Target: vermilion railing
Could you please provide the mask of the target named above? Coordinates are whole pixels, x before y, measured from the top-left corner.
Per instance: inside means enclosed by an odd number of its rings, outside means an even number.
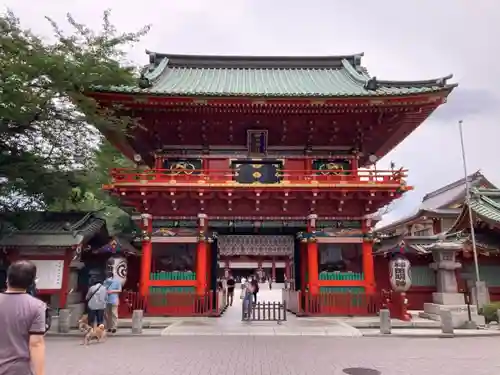
[[[201,295],[195,293],[181,292],[151,293],[145,297],[140,296],[138,292],[125,291],[120,294],[119,316],[124,318],[131,317],[134,310],[143,310],[145,316],[178,316],[182,317],[199,316],[219,316],[226,306],[225,294],[220,291],[209,291]]]
[[[286,303],[288,310],[300,316],[367,316],[376,315],[380,308],[380,296],[375,294],[359,293],[339,293],[321,292],[317,294],[312,294],[308,292],[304,293],[300,291],[283,290],[283,299]]]
[[[113,184],[128,183],[163,183],[167,184],[172,183],[191,183],[195,184],[214,183],[237,183],[236,178],[238,172],[233,169],[216,170],[212,169],[196,170],[154,169],[139,171],[135,169],[112,169],[111,174]],[[382,184],[401,184],[407,176],[407,170],[357,170],[337,172],[327,172],[324,170],[279,170],[277,177],[279,181],[274,183],[290,184],[343,183],[371,184],[375,183]],[[262,183],[272,185],[273,183]]]

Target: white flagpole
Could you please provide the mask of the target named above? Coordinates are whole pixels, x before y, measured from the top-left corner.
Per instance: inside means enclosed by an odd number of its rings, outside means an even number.
[[[479,282],[480,281],[480,277],[478,259],[476,243],[475,235],[474,222],[472,210],[470,204],[471,199],[470,182],[468,176],[466,159],[466,155],[464,143],[463,130],[462,126],[464,121],[460,120],[458,123],[460,136],[462,157],[464,173],[465,174],[466,194],[465,202],[468,207],[469,220],[470,230],[472,245],[474,260],[476,281]]]

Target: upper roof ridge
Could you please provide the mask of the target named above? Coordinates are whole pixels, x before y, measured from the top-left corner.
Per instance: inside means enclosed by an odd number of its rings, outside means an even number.
[[[209,68],[235,68],[272,69],[289,68],[321,69],[342,68],[342,61],[346,60],[354,66],[360,66],[363,53],[344,55],[308,56],[254,56],[232,55],[207,55],[159,53],[146,50],[146,52],[149,56],[151,64],[155,66],[165,59],[168,59],[168,65],[174,67]]]
[[[426,194],[422,199],[422,203],[429,199],[461,185],[465,185],[466,179],[465,177],[464,177],[440,188],[431,192]],[[474,173],[468,176],[467,177],[468,180],[473,180],[471,181],[477,180],[481,178],[485,178],[483,174],[482,174],[480,170],[479,170]]]

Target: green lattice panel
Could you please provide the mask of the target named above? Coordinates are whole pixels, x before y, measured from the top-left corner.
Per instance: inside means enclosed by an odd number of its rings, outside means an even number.
[[[364,276],[363,273],[345,272],[323,272],[319,274],[319,280],[338,281],[360,281],[364,280]]]
[[[365,291],[364,287],[320,287],[320,292],[323,293],[344,293],[361,294],[365,292]]]
[[[196,280],[196,273],[194,272],[156,272],[150,274],[150,280],[159,281],[184,280]]]
[[[500,285],[500,266],[480,266],[479,268],[479,272],[481,280],[485,281],[487,286],[490,287],[499,287]]]
[[[415,286],[436,287],[436,276],[435,271],[427,266],[412,266],[411,271],[412,285]]]
[[[171,287],[151,287],[149,288],[150,294],[158,294],[177,293],[194,293],[195,291],[195,287],[187,286],[175,286]]]
[[[328,301],[328,293],[335,294],[344,294],[351,293],[350,298],[350,304],[352,308],[361,307],[365,306],[366,300],[365,295],[365,291],[364,287],[320,287],[320,293],[325,293],[325,297]],[[337,301],[343,304],[341,301]]]

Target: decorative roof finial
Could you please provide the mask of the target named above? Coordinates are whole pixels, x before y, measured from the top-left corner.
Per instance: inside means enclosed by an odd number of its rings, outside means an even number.
[[[372,77],[365,83],[364,88],[368,90],[373,91],[378,89],[378,84],[377,79],[376,77]]]
[[[144,73],[141,73],[141,75],[138,81],[138,86],[142,89],[146,89],[151,87],[152,86],[151,83],[149,79],[145,77]]]

